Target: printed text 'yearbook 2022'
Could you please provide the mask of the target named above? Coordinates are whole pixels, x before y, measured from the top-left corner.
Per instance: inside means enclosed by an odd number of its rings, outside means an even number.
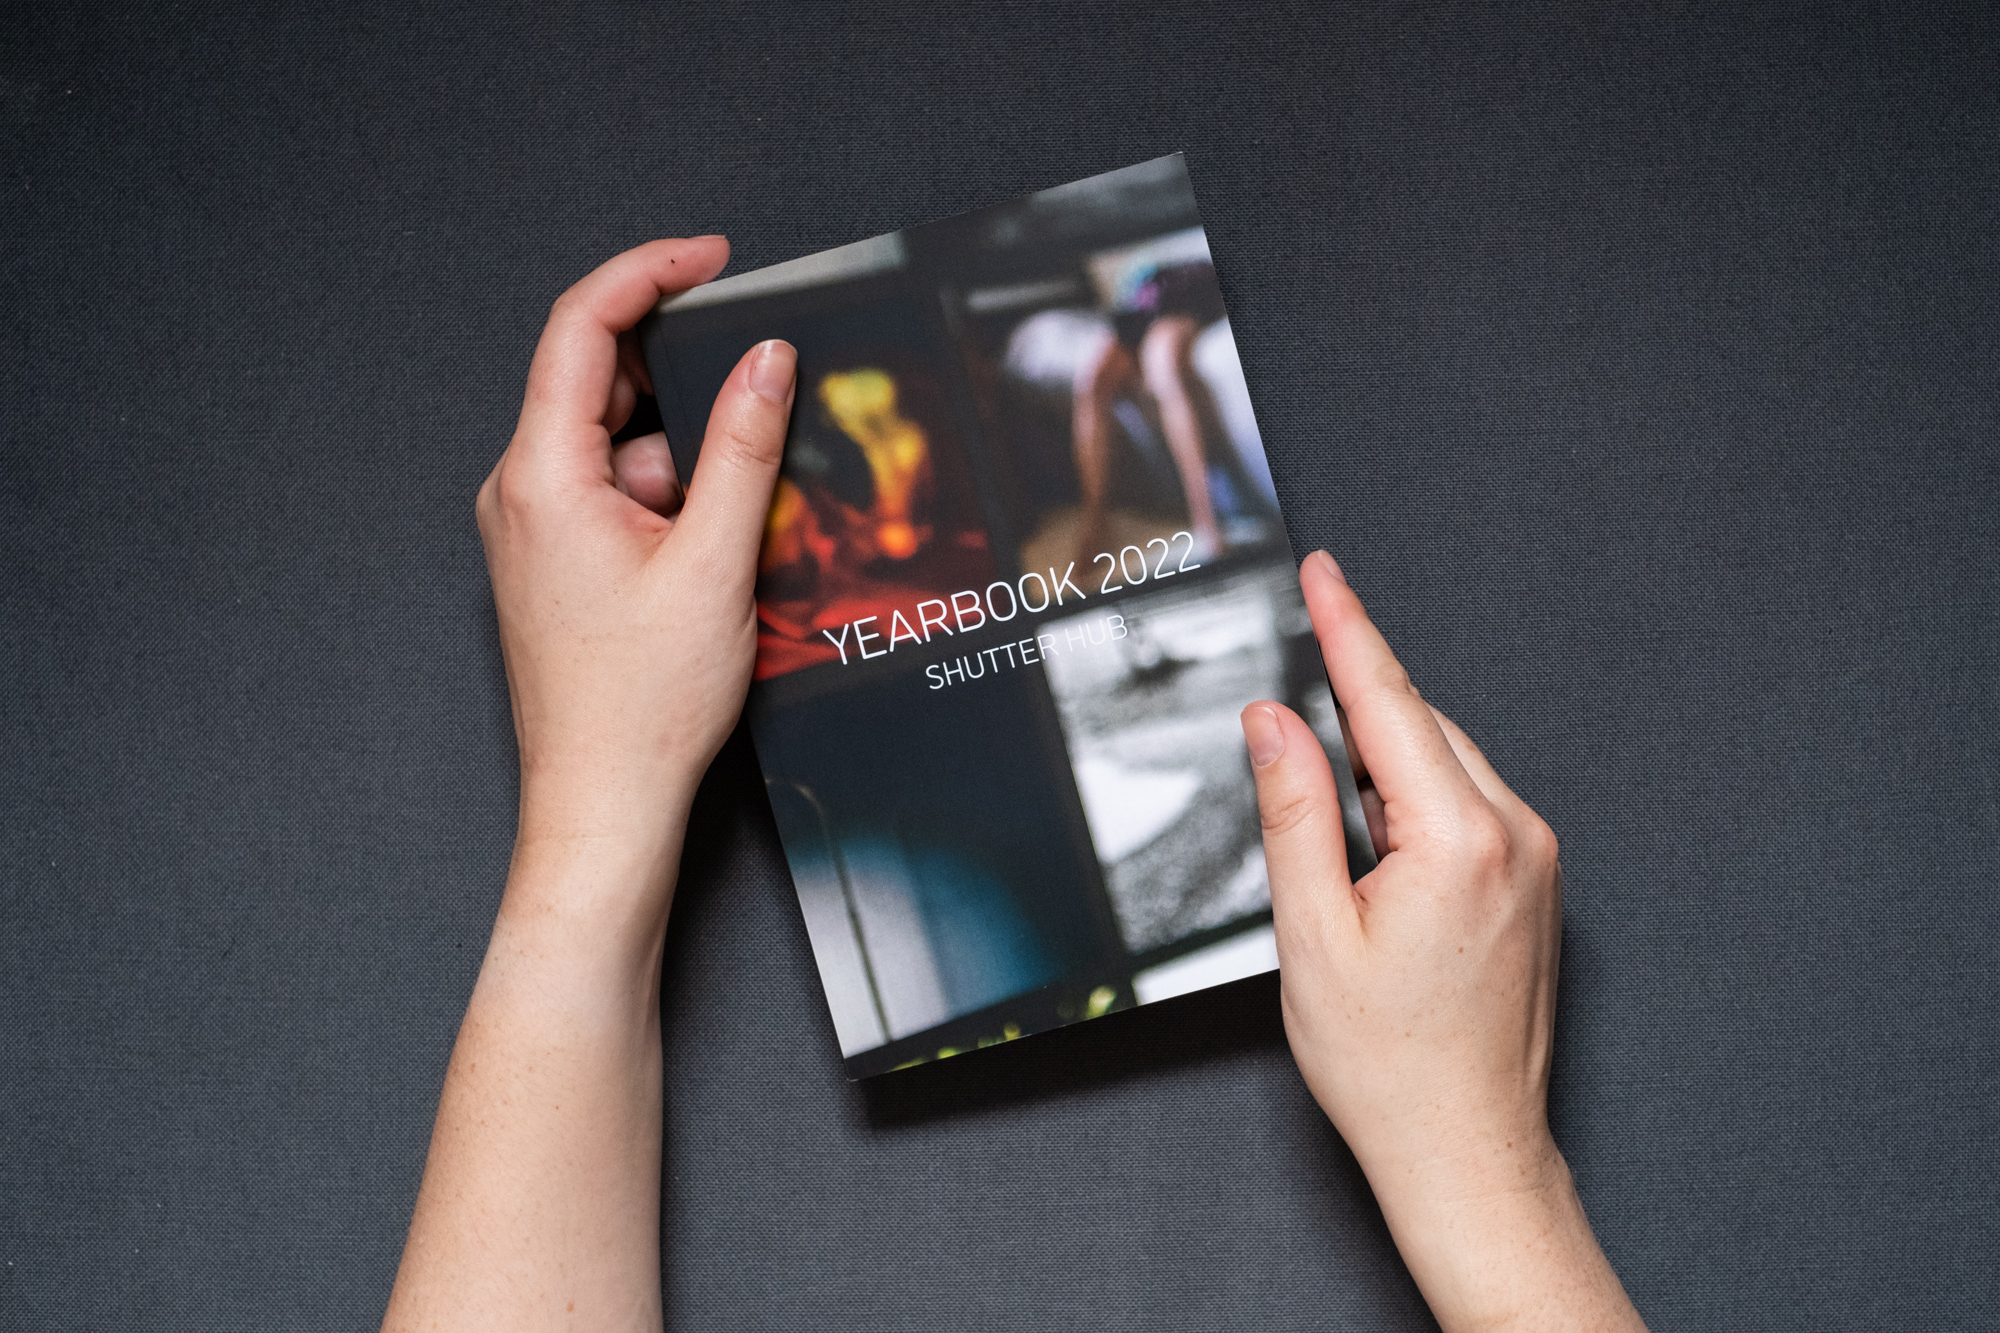
[[[1254,785],[1236,717],[1259,697],[1286,701],[1318,730],[1334,762],[1356,874],[1374,860],[1184,160],[1177,154],[963,215],[718,281],[664,300],[641,331],[676,469],[690,478],[712,398],[739,357],[762,338],[784,337],[800,352],[794,416],[759,563],[758,652],[748,711],[763,772],[849,1077],[867,1076],[1270,970],[1277,963]]]

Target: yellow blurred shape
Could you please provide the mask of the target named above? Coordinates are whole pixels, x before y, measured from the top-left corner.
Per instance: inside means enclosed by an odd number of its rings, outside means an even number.
[[[890,374],[874,367],[826,374],[819,383],[818,397],[835,424],[859,446],[871,469],[876,488],[875,537],[879,550],[893,558],[904,559],[916,553],[921,539],[912,519],[916,489],[928,463],[928,440],[922,428],[899,412],[896,381]]]

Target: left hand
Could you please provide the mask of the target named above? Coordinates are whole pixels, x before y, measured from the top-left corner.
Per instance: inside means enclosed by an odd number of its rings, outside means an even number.
[[[754,583],[763,526],[781,458],[795,382],[796,353],[783,341],[762,342],[743,357],[719,393],[684,506],[662,434],[612,447],[611,438],[651,386],[631,329],[662,297],[711,279],[728,259],[726,240],[709,237],[647,243],[604,264],[556,301],[534,357],[517,432],[478,494],[476,510],[491,575],[522,766],[521,814],[517,856],[540,846],[659,841],[658,853],[682,820],[696,784],[737,721],[750,677],[756,642]]]

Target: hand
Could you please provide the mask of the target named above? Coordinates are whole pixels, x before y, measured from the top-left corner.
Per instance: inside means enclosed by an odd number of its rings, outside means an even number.
[[[1380,865],[1357,883],[1349,880],[1338,800],[1329,763],[1313,732],[1288,708],[1264,701],[1244,709],[1243,724],[1257,780],[1276,924],[1285,1030],[1308,1087],[1352,1148],[1433,1311],[1446,1327],[1638,1327],[1637,1317],[1591,1237],[1546,1116],[1560,924],[1561,879],[1556,841],[1548,826],[1508,788],[1463,732],[1422,700],[1330,557],[1321,551],[1305,561],[1300,578],[1337,697],[1347,712],[1360,777],[1373,779],[1370,820],[1382,844]]]
[[[728,257],[724,240],[712,237],[652,242],[609,261],[558,300],[534,357],[518,432],[480,491],[476,509],[491,572],[522,763],[521,820],[506,891],[445,1081],[424,1179],[384,1328],[482,1330],[568,1326],[660,1327],[659,1226],[663,1064],[659,1028],[660,967],[676,862],[695,785],[736,722],[750,680],[757,634],[753,593],[758,551],[788,423],[797,356],[785,342],[763,342],[744,356],[720,391],[684,506],[662,435],[611,446],[649,380],[629,330],[662,296],[712,278]]]
[[[728,258],[727,242],[712,237],[653,242],[610,260],[557,300],[535,355],[516,435],[480,491],[476,508],[491,573],[522,764],[520,843],[667,837],[740,714],[757,641],[753,594],[758,548],[782,451],[794,387],[796,355],[783,341],[758,344],[737,365],[715,401],[701,457],[685,503],[661,434],[612,447],[611,440],[651,384],[630,329],[661,297],[713,278]]]

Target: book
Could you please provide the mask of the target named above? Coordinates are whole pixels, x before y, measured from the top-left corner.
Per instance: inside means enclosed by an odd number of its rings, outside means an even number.
[[[712,283],[666,298],[641,326],[643,344],[678,475],[691,478],[712,400],[739,357],[758,341],[779,336],[798,348],[798,394],[758,566],[758,653],[746,713],[849,1079],[1011,1040],[1269,970],[1277,963],[1254,783],[1237,716],[1257,698],[1284,700],[1316,729],[1334,764],[1355,875],[1375,861],[1185,161],[1177,154]]]

